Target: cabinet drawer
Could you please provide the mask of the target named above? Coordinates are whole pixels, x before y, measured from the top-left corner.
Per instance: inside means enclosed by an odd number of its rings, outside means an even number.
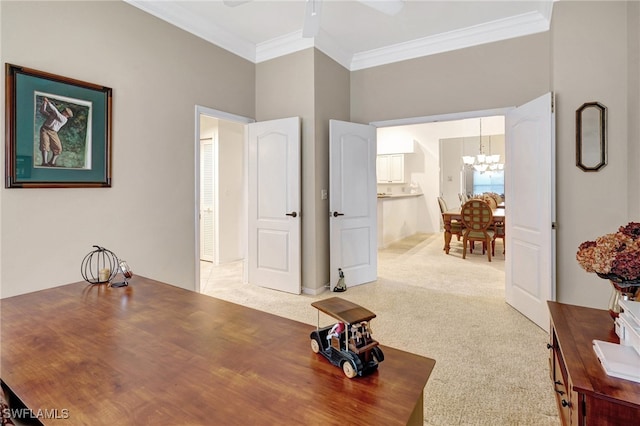
[[[557,349],[554,346],[553,353],[553,375],[552,379],[558,408],[561,419],[563,425],[571,425],[571,411],[572,405],[570,387],[567,381],[566,372],[563,361],[559,356]]]

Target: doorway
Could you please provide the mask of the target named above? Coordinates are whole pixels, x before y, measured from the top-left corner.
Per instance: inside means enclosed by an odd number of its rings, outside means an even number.
[[[202,292],[211,281],[222,282],[226,280],[244,280],[245,274],[246,242],[246,174],[244,165],[246,161],[245,135],[244,126],[254,120],[199,106],[196,109],[196,180],[196,230],[195,234],[196,246],[196,275],[197,291]]]
[[[474,250],[473,255],[467,254],[467,261],[462,261],[462,244],[452,239],[450,256],[445,257],[442,247],[443,241],[442,215],[436,197],[444,197],[450,210],[461,206],[459,194],[474,194],[481,191],[480,183],[472,180],[474,173],[473,167],[463,165],[463,156],[475,156],[480,153],[500,155],[501,165],[505,162],[505,111],[478,111],[473,114],[454,114],[410,123],[402,122],[395,126],[393,122],[388,122],[378,128],[378,143],[383,145],[383,153],[397,151],[387,146],[398,141],[412,141],[399,144],[404,151],[404,175],[399,183],[378,183],[378,193],[394,193],[398,198],[380,198],[378,210],[379,230],[379,264],[384,265],[396,265],[400,268],[422,268],[423,276],[464,276],[468,291],[486,291],[488,295],[505,297],[505,269],[506,251],[503,255],[503,240],[498,240],[492,262],[488,263],[481,250]],[[393,266],[380,269],[381,278],[407,276],[407,271],[394,271]],[[424,279],[422,284],[436,289],[442,280],[431,283]],[[415,257],[422,259],[413,266],[409,263]]]
[[[384,153],[377,158],[388,156],[402,156],[402,176],[397,182],[385,183],[378,179],[378,194],[392,195],[392,198],[379,198],[379,236],[378,247],[383,248],[394,242],[416,233],[434,233],[442,231],[442,222],[437,197],[442,197],[450,209],[460,206],[460,194],[472,194],[486,191],[480,187],[480,177],[485,178],[490,174],[498,181],[503,172],[474,173],[473,167],[463,165],[462,156],[475,156],[481,153],[499,155],[503,166],[505,155],[505,124],[504,115],[485,115],[478,111],[478,116],[460,118],[453,116],[444,119],[392,126],[379,127],[377,132],[379,151]],[[480,119],[483,127],[480,131]],[[408,141],[412,143],[397,143]]]
[[[505,183],[506,213],[506,242],[510,254],[505,259],[505,301],[511,305],[542,328],[547,330],[549,322],[546,300],[555,300],[555,111],[554,93],[549,92],[520,106],[495,110],[436,116],[372,123],[378,127],[412,124],[497,115],[505,115],[505,161],[508,166],[505,172],[507,179]]]

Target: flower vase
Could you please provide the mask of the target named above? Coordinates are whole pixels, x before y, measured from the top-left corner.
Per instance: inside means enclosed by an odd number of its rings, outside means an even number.
[[[609,300],[608,309],[610,314],[613,319],[617,318],[621,310],[619,303],[622,300],[629,300],[634,301],[640,299],[640,285],[626,285],[612,281],[611,280],[612,288],[612,292]]]

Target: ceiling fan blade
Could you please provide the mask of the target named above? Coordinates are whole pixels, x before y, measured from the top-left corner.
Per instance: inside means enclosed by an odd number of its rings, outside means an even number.
[[[226,6],[235,7],[251,1],[253,0],[223,0],[223,2]]]
[[[400,12],[400,11],[404,6],[404,0],[358,0],[363,4],[381,12],[388,15],[393,16]]]
[[[304,20],[303,25],[302,36],[306,38],[312,38],[317,36],[319,32],[320,28],[320,20],[321,12],[322,0],[306,0],[306,4]]]

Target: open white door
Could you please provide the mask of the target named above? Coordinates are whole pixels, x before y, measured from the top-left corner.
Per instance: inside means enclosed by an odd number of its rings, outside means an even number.
[[[296,294],[301,293],[301,236],[300,197],[300,119],[296,117],[248,124],[248,192],[249,196],[248,211],[248,276],[250,283],[260,286]]]
[[[343,270],[347,287],[377,280],[377,241],[376,132],[375,127],[371,126],[334,120],[330,120],[330,283],[332,290],[338,281],[338,267]]]
[[[549,93],[509,112],[506,117],[505,203],[506,211],[506,301],[516,309],[539,326],[548,331],[549,327],[549,318],[547,300],[555,300],[555,233],[553,228],[555,223],[555,118],[553,108],[553,94]]]

